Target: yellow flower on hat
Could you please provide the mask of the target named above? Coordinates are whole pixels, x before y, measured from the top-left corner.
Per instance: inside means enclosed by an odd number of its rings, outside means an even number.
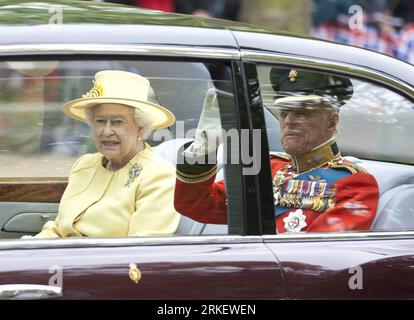
[[[82,98],[93,98],[101,96],[103,96],[104,92],[103,88],[99,84],[94,81],[93,80],[94,85],[92,89],[86,93],[82,95]]]

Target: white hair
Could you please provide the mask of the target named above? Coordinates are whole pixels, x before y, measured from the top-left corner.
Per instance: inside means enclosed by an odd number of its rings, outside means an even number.
[[[145,141],[149,137],[153,130],[154,119],[152,117],[149,113],[142,110],[138,108],[125,105],[121,105],[130,108],[134,113],[134,121],[137,126],[141,128],[140,138]],[[86,120],[89,126],[92,127],[92,122],[96,107],[100,105],[96,105],[85,110]]]

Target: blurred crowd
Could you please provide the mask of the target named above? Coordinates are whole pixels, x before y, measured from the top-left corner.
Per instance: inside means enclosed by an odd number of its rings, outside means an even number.
[[[313,25],[312,34],[317,37],[333,41],[362,47],[396,57],[410,63],[414,63],[414,0],[313,0]]]
[[[399,58],[413,64],[414,60],[414,0],[312,0],[312,35],[324,39],[366,48]],[[118,3],[156,10],[232,20],[238,20],[241,9],[242,0],[97,0],[100,1]]]
[[[104,2],[109,2],[130,5],[149,9],[187,14],[231,20],[237,20],[238,15],[240,8],[240,0],[110,0]]]

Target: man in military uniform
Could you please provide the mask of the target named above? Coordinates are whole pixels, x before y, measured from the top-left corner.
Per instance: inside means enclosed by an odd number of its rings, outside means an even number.
[[[311,72],[280,68],[273,68],[270,75],[272,86],[276,93],[274,105],[270,110],[279,119],[281,132],[280,137],[283,148],[286,153],[277,153],[270,156],[271,172],[272,170],[276,228],[278,233],[289,232],[327,232],[369,229],[375,215],[379,197],[378,186],[375,178],[364,169],[342,158],[335,140],[335,135],[339,117],[339,108],[351,98],[353,91],[349,79]],[[205,223],[227,224],[226,195],[223,181],[214,182],[216,170],[215,164],[191,164],[185,162],[177,165],[177,176],[175,194],[175,206],[177,211],[195,220]],[[184,153],[199,156],[201,150],[207,150],[196,136],[196,141],[186,145]],[[208,110],[203,110],[203,115],[208,114]],[[204,108],[212,103],[205,103]]]

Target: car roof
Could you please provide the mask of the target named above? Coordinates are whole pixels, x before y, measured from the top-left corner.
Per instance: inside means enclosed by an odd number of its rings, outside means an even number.
[[[0,45],[61,43],[130,44],[195,46],[275,53],[283,55],[298,55],[304,58],[313,58],[353,64],[391,75],[413,86],[414,82],[414,69],[412,65],[385,55],[364,49],[321,40],[304,35],[299,35],[268,28],[224,20],[204,18],[172,13],[166,13],[110,3],[103,3],[91,1],[77,1],[59,0],[49,1],[9,0],[0,2]],[[60,17],[62,24],[55,24]]]

